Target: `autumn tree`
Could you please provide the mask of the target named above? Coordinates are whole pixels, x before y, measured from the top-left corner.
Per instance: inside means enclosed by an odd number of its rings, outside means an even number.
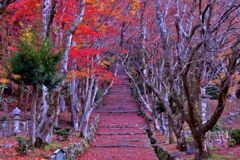
[[[170,75],[167,81],[168,85],[166,85],[170,90],[172,94],[179,111],[183,116],[185,121],[188,123],[194,139],[196,151],[195,154],[195,159],[207,159],[210,155],[209,148],[206,144],[206,132],[214,126],[221,115],[224,109],[226,102],[228,90],[230,85],[231,77],[235,72],[238,65],[237,61],[239,57],[239,51],[236,47],[239,43],[237,31],[238,27],[233,27],[239,23],[235,17],[237,17],[239,13],[239,8],[240,4],[235,0],[226,2],[222,1],[194,1],[192,2],[176,1],[172,7],[165,7],[162,6],[168,2],[156,0],[156,14],[161,40],[162,51],[165,61],[164,66],[165,70],[164,74],[168,74]],[[199,108],[201,100],[201,88],[205,87],[205,83],[209,82],[212,78],[205,75],[210,75],[214,77],[218,77],[219,73],[223,73],[221,80],[218,84],[219,90],[218,99],[218,103],[213,114],[207,122],[204,122],[200,113]],[[217,56],[220,52],[223,57],[221,64]],[[175,24],[175,29],[173,26],[167,19],[173,20]],[[172,38],[170,35],[176,36]],[[219,64],[217,66],[212,64]]]

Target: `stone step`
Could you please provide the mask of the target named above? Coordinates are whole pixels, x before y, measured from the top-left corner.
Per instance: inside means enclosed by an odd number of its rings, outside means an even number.
[[[116,132],[112,133],[104,133],[100,132],[102,133],[98,133],[95,135],[105,136],[109,136],[122,135],[133,135],[146,134],[146,132],[127,132],[123,133],[125,132],[121,133],[114,133]]]
[[[96,147],[111,148],[126,147],[139,147],[148,148],[152,148],[148,145],[134,145],[126,144],[122,144],[118,145],[120,144],[116,145],[111,145],[113,144],[109,145],[94,145],[91,147]]]
[[[104,113],[112,115],[112,112],[114,114],[119,113],[123,114],[124,113],[136,113],[139,111],[137,110],[126,110],[122,111],[114,110],[101,110],[103,111],[99,110],[95,110],[92,112],[97,113]]]

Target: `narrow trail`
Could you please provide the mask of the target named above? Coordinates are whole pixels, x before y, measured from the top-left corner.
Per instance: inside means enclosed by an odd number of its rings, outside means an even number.
[[[139,109],[139,105],[135,102],[130,94],[130,90],[129,83],[126,78],[128,77],[121,66],[119,69],[117,77],[122,83],[113,85],[111,89],[109,94],[104,98],[104,105],[98,109],[94,110],[95,113],[99,113],[101,115],[100,120],[97,131],[95,137],[91,143],[89,148],[84,154],[77,158],[79,160],[157,160],[157,157],[154,152],[151,146],[148,138],[146,133],[144,129],[147,125],[142,116],[138,116],[137,112]]]

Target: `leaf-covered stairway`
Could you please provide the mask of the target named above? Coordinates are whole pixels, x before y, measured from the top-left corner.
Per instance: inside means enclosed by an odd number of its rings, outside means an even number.
[[[130,94],[130,89],[129,84],[127,80],[127,76],[122,67],[120,67],[117,76],[121,83],[113,85],[111,89],[109,94],[104,98],[104,104],[105,105],[94,111],[100,114],[101,116],[96,135],[92,142],[91,141],[90,148],[85,153],[78,158],[78,160],[156,160],[157,158],[151,146],[148,138],[146,133],[144,129],[147,125],[142,116],[138,116],[137,112],[139,108],[138,104],[135,102]]]

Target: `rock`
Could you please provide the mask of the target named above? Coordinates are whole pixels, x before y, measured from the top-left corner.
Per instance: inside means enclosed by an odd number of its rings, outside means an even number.
[[[171,156],[175,158],[183,155],[186,155],[186,152],[178,152],[171,155]]]
[[[234,124],[234,122],[230,120],[229,119],[228,124]]]
[[[187,148],[187,153],[190,155],[195,153],[195,145],[193,140],[192,142],[190,142]]]
[[[229,116],[230,121],[231,120],[234,120],[234,116]]]
[[[84,153],[88,148],[89,146],[88,142],[90,142],[93,138],[95,134],[98,122],[99,122],[100,115],[99,115],[95,118],[94,122],[90,124],[90,127],[88,131],[88,135],[87,135],[86,139],[82,139],[80,142],[74,143],[68,147],[64,150],[66,154],[66,157],[65,158],[69,160],[75,160],[77,155],[78,157],[79,155]]]
[[[55,160],[55,155],[53,155],[49,157],[49,160]]]
[[[11,148],[12,146],[12,144],[7,144],[2,147],[6,149],[7,148]]]

